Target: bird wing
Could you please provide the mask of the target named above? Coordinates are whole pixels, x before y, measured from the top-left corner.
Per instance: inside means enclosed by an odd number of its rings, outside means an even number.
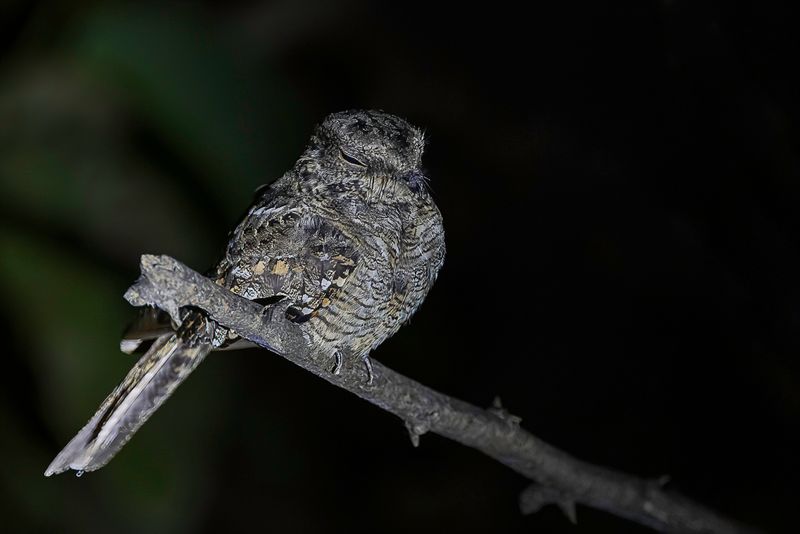
[[[330,220],[314,213],[304,205],[271,205],[254,207],[236,230],[236,237],[218,271],[217,283],[226,286],[236,293],[253,300],[270,299],[274,297],[286,297],[293,303],[288,312],[290,319],[303,323],[334,302],[354,271],[360,257],[352,240]]]

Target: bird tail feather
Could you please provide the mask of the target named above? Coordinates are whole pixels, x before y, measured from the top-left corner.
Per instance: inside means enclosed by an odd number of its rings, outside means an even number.
[[[73,469],[79,472],[96,470],[107,463],[189,375],[211,350],[210,343],[197,343],[189,341],[177,332],[158,337],[150,348],[138,361],[122,381],[103,402],[97,412],[55,458],[44,473],[48,476]]]

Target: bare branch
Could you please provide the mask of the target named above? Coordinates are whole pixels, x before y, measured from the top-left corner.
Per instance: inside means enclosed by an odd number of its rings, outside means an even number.
[[[520,427],[520,419],[504,410],[497,399],[492,407],[485,410],[438,392],[395,372],[378,362],[373,363],[374,382],[367,384],[367,371],[358,359],[346,358],[340,375],[333,374],[334,355],[316,353],[309,345],[302,326],[285,320],[285,306],[264,307],[234,294],[168,256],[143,255],[141,262],[142,277],[126,293],[125,298],[134,306],[153,305],[167,311],[177,320],[180,307],[192,306],[205,310],[215,321],[233,329],[244,338],[270,349],[305,369],[401,418],[405,423],[414,444],[419,444],[419,436],[427,432],[433,432],[478,450],[504,464],[534,482],[520,496],[520,506],[524,513],[533,513],[546,504],[557,504],[571,521],[575,521],[575,504],[579,503],[623,517],[663,532],[702,533],[751,533],[756,531],[726,518],[680,495],[665,490],[660,480],[647,480],[581,461],[539,439]]]

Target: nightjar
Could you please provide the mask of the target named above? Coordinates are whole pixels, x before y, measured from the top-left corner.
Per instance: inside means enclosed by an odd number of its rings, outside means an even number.
[[[246,298],[268,305],[287,300],[286,319],[300,324],[316,348],[330,355],[338,373],[343,357],[361,357],[369,367],[369,353],[394,333],[418,308],[435,281],[445,255],[444,234],[441,215],[431,196],[420,164],[425,142],[421,131],[398,117],[379,111],[349,111],[331,114],[315,130],[307,147],[290,171],[268,186],[259,189],[256,200],[232,234],[223,257],[210,275],[217,283]],[[200,310],[188,310],[179,326],[170,324],[165,314],[146,308],[121,342],[122,351],[131,352],[153,340],[146,352],[87,424],[58,455],[44,473],[48,476],[72,468],[80,473],[103,467],[211,350],[243,344],[236,333],[210,320]]]

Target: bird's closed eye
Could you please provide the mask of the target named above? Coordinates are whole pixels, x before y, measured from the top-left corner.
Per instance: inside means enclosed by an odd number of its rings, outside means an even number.
[[[354,157],[348,154],[343,150],[340,149],[340,157],[350,164],[362,167],[366,167],[366,164]]]

